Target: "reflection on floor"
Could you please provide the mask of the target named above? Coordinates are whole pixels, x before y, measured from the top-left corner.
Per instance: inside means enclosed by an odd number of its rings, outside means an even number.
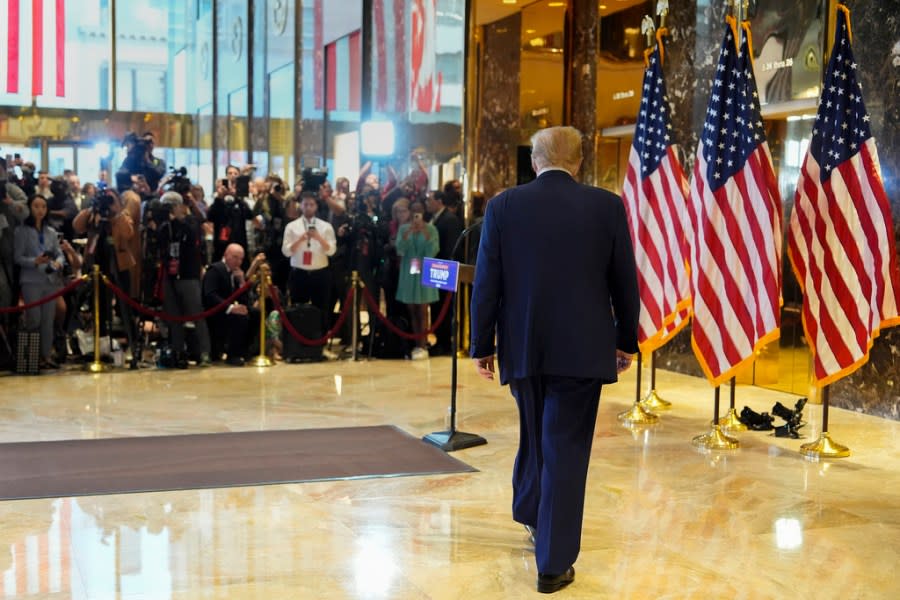
[[[453,454],[480,470],[476,473],[77,498],[0,502],[0,597],[113,599],[286,598],[508,599],[536,596],[534,564],[524,530],[510,520],[510,475],[517,438],[515,406],[506,389],[476,378],[467,360],[460,364],[459,427],[486,437],[488,444]],[[753,431],[740,434],[740,450],[702,454],[689,441],[708,430],[713,394],[704,380],[659,371],[656,389],[674,405],[655,428],[634,432],[618,426],[615,415],[629,407],[635,392],[634,369],[618,384],[604,388],[594,445],[582,546],[575,583],[559,594],[567,598],[900,598],[900,471],[900,423],[832,409],[830,434],[853,451],[851,458],[817,463],[799,457],[799,442]],[[449,396],[450,358],[425,361],[340,362],[239,369],[222,368],[1,378],[0,437],[1,442],[177,433],[394,424],[418,436],[443,428]],[[777,400],[792,406],[797,397],[742,385],[736,403],[767,412]],[[821,406],[806,406],[806,439],[820,432]]]

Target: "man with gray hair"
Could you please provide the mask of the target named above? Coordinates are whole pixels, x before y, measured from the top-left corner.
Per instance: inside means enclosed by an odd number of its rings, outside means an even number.
[[[513,473],[513,519],[525,526],[534,542],[538,575],[537,591],[550,594],[574,581],[574,564],[580,549],[586,480],[601,387],[628,367],[637,348],[639,301],[634,253],[622,200],[611,192],[581,184],[574,179],[582,163],[581,133],[572,127],[554,127],[538,131],[532,138],[532,166],[538,177],[534,181],[500,193],[488,203],[482,229],[473,289],[471,354],[479,374],[488,380],[494,377],[495,333],[501,384],[509,384],[520,414],[520,440]]]
[[[203,312],[201,289],[201,278],[202,262],[200,250],[202,236],[197,218],[191,214],[181,195],[170,190],[161,196],[161,203],[170,208],[170,220],[160,225],[157,232],[163,271],[163,311],[176,316],[194,315]],[[185,323],[170,320],[169,325],[169,340],[178,368],[187,368],[188,362],[185,341]],[[207,325],[203,318],[193,322],[197,343],[194,353],[201,366],[210,366],[210,342]]]

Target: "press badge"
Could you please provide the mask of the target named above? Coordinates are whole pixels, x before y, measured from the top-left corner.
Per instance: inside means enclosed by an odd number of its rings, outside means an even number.
[[[305,266],[310,266],[312,263],[312,252],[308,250],[302,252],[302,264]]]
[[[409,273],[412,275],[417,275],[421,274],[421,259],[417,258],[412,258],[410,262],[410,268]]]

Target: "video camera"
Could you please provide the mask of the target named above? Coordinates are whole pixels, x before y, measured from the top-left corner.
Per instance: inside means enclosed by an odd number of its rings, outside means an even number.
[[[129,156],[142,156],[147,154],[149,148],[147,140],[133,132],[130,132],[123,137],[122,146],[128,146],[129,148],[128,152]]]
[[[302,191],[311,191],[318,194],[320,186],[327,180],[328,173],[327,169],[313,168],[304,168],[301,173],[302,183]]]
[[[101,219],[109,219],[115,198],[104,182],[97,182],[97,191],[91,202],[92,211],[98,214]]]
[[[184,196],[191,192],[191,182],[187,175],[187,169],[183,166],[176,169],[174,166],[169,168],[170,174],[170,178],[167,185],[167,190],[172,190]]]

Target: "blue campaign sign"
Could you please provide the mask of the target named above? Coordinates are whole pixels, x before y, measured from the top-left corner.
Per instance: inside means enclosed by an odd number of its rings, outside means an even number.
[[[456,291],[458,282],[459,267],[459,263],[455,261],[432,259],[434,258],[424,258],[423,265],[421,283],[425,286],[445,290]]]

